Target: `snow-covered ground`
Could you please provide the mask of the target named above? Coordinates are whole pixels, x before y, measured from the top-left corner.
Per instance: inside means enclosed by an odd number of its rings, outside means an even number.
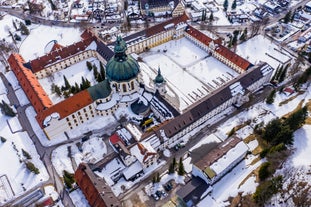
[[[265,61],[275,69],[280,65],[287,62],[288,61],[292,58],[290,54],[284,50],[283,50],[272,42],[263,36],[261,35],[257,35],[249,40],[237,46],[236,53],[241,56],[245,58],[252,63],[255,64],[259,63],[259,61]],[[257,55],[252,55],[255,54]]]
[[[79,143],[81,144],[80,150],[79,150],[77,142],[75,143],[77,144],[71,144],[63,145],[59,147],[54,150],[51,157],[52,161],[53,164],[57,172],[60,176],[63,176],[63,171],[65,170],[71,173],[74,173],[74,167],[78,166],[81,162],[94,163],[95,163],[103,158],[107,153],[107,147],[106,145],[100,137],[93,137],[83,143]],[[73,159],[72,161],[69,156],[69,151],[71,151],[70,155]]]
[[[159,46],[153,48],[148,52],[141,55],[146,64],[141,64],[141,68],[146,77],[144,79],[148,83],[154,79],[157,69],[161,68],[161,73],[167,82],[168,86],[172,91],[167,93],[174,97],[176,93],[179,102],[179,110],[183,110],[203,97],[210,93],[230,80],[238,76],[236,72],[216,59],[208,55],[208,53],[199,48],[186,38],[180,38],[182,39],[170,41]]]
[[[93,70],[89,71],[86,64],[87,61],[91,63],[92,65],[96,65],[98,73],[100,70],[99,60],[96,58],[89,58],[85,60],[84,60],[72,65],[65,69],[58,71],[55,73],[51,74],[51,76],[44,78],[38,80],[40,84],[48,95],[52,102],[55,104],[65,99],[63,96],[59,96],[54,92],[53,94],[51,88],[52,82],[60,88],[63,86],[65,86],[64,77],[66,77],[70,85],[73,86],[77,83],[79,87],[82,82],[82,77],[86,80],[90,81],[91,85],[95,85],[97,83],[95,79],[93,74]]]
[[[8,124],[8,123],[15,124],[20,126],[16,117],[12,118],[0,114],[0,135],[6,139],[6,142],[0,144],[0,154],[2,158],[0,161],[0,175],[4,176],[7,178],[1,177],[0,190],[0,204],[10,200],[15,197],[22,195],[26,191],[49,179],[49,177],[45,168],[37,153],[33,143],[26,132],[18,132],[12,133]],[[23,149],[30,154],[32,158],[28,161],[32,162],[39,170],[41,172],[37,175],[36,175],[28,170],[25,165],[24,161],[28,160],[23,156],[22,149]],[[11,188],[13,191],[12,193]]]
[[[81,40],[80,34],[81,34],[79,28],[62,27],[39,25],[38,25],[30,31],[31,35],[27,36],[23,41],[20,47],[20,53],[26,61],[34,59],[41,56],[45,54],[45,47],[50,41],[54,40],[58,41],[59,44],[63,46],[67,46],[75,42],[77,42]]]
[[[165,164],[165,161],[157,160],[159,161],[155,163],[142,171],[145,173],[138,178],[134,181],[126,181],[122,175],[122,171],[126,169],[126,167],[119,158],[115,158],[104,166],[104,168],[100,171],[95,171],[95,174],[104,179],[105,179],[106,183],[110,186],[113,192],[116,196],[118,196],[124,192],[124,191],[129,189],[134,185],[145,179],[146,177]],[[121,176],[121,178],[116,182],[113,181],[113,178],[119,177],[117,176]]]

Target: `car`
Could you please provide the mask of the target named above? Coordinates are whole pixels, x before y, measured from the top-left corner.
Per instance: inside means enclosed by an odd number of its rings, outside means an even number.
[[[161,193],[162,197],[164,197],[164,198],[168,196],[168,194],[162,190]]]
[[[151,195],[157,202],[159,200],[159,196],[158,198],[157,194],[153,194]]]
[[[156,191],[156,193],[155,194],[160,198],[162,195],[161,191]]]
[[[172,188],[172,184],[170,182],[168,183],[164,186],[164,188],[167,192],[171,190]]]

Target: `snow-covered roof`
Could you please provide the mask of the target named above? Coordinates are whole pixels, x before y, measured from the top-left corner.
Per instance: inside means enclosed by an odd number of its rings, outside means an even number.
[[[152,156],[156,155],[156,151],[153,148],[149,142],[138,142],[137,144],[130,149],[131,154],[137,158],[140,163],[144,163],[145,161],[149,159],[150,156]]]
[[[140,162],[137,161],[131,165],[127,168],[123,170],[123,174],[126,180],[128,180],[134,176],[138,173],[144,170],[143,169],[143,168]]]
[[[232,148],[225,154],[221,157],[209,167],[213,170],[214,170],[215,173],[218,174],[222,173],[225,169],[242,156],[248,151],[248,148],[246,144],[242,141],[240,141],[236,146]]]
[[[235,136],[234,136],[227,139],[219,145],[219,146],[208,153],[199,161],[194,165],[198,167],[198,168],[202,170],[211,178],[222,172],[226,169],[235,161],[238,159],[247,152],[248,148],[247,146],[242,140]]]

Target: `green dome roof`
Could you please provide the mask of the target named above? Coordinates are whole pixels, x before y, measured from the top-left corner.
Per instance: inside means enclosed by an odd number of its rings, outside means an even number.
[[[164,82],[164,79],[162,75],[161,74],[160,68],[158,68],[158,73],[155,79],[154,78],[154,82],[159,84]]]
[[[139,66],[136,60],[130,56],[127,56],[126,60],[121,62],[119,61],[114,57],[111,59],[109,61],[106,66],[106,74],[109,80],[120,82],[121,81],[126,81],[136,77],[139,72]]]
[[[128,55],[125,54],[126,48],[126,44],[124,40],[120,37],[118,37],[115,46],[114,50],[115,54],[108,62],[106,66],[106,74],[109,80],[120,82],[121,81],[126,81],[136,77],[139,72],[139,66],[137,62],[132,56]]]

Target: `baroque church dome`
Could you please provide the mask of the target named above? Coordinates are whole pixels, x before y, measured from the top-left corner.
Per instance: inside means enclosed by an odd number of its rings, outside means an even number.
[[[106,74],[109,80],[118,82],[127,81],[136,77],[139,72],[139,66],[137,62],[132,56],[125,54],[127,47],[125,42],[119,35],[115,43],[114,51],[115,55],[109,60],[106,66]]]

